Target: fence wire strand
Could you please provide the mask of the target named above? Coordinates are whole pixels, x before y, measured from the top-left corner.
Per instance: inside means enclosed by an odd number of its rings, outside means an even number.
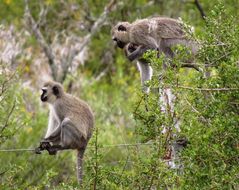
[[[135,143],[133,144],[115,144],[101,145],[103,146],[99,145],[98,147],[99,149],[103,149],[117,147],[122,147],[143,146],[152,145],[155,143]],[[34,152],[35,150],[35,148],[25,148],[21,149],[0,149],[0,152]],[[95,146],[88,146],[88,148],[95,148]]]

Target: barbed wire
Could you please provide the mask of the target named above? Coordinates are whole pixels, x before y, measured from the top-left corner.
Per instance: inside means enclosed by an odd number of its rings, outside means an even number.
[[[115,144],[101,145],[103,146],[99,145],[98,144],[98,149],[110,148],[115,147],[123,147],[138,146],[143,146],[152,145],[155,143],[151,143],[151,142],[149,143],[142,143],[126,144]],[[35,148],[24,148],[20,149],[0,149],[0,152],[25,152],[23,151],[34,152],[35,150]],[[89,146],[87,147],[91,149],[94,148],[96,147],[94,146]]]

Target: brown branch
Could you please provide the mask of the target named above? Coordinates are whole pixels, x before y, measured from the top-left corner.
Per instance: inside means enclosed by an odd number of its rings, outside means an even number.
[[[91,39],[99,30],[102,27],[106,20],[108,15],[112,10],[114,6],[115,4],[116,6],[116,0],[112,0],[105,6],[104,11],[94,23],[91,28],[90,33],[86,35],[83,39],[83,42],[82,42],[80,47],[76,49],[76,48],[71,51],[70,52],[68,57],[67,58],[67,62],[63,71],[63,74],[60,80],[63,81],[66,77],[68,70],[69,67],[71,67],[73,61],[76,56],[90,43]]]
[[[109,70],[109,66],[107,67],[98,75],[93,79],[90,81],[89,85],[93,85],[94,84],[100,80],[101,80],[101,78],[105,76]]]
[[[42,23],[47,13],[47,10],[44,10],[43,5],[41,5],[41,12],[40,10],[38,21],[36,22],[33,17],[29,9],[28,0],[25,0],[25,15],[26,24],[30,31],[34,36],[42,48],[48,60],[52,73],[54,79],[58,81],[63,82],[65,79],[71,66],[74,59],[79,53],[83,51],[86,46],[90,43],[92,36],[94,36],[99,30],[103,25],[107,19],[108,14],[112,11],[117,2],[116,0],[111,0],[105,7],[103,12],[94,23],[91,28],[91,32],[85,36],[83,37],[83,41],[79,47],[72,48],[69,52],[68,56],[66,58],[62,58],[61,60],[61,64],[62,70],[61,76],[58,77],[57,74],[58,69],[55,63],[55,57],[54,53],[51,48],[50,44],[48,44],[40,30],[39,27]]]
[[[7,88],[7,84],[12,81],[15,76],[17,72],[17,68],[7,79],[3,81],[1,85],[1,89],[0,96],[1,96],[6,92]]]
[[[194,87],[182,86],[175,86],[175,87],[189,90],[193,90],[206,91],[239,91],[239,88],[198,88]]]
[[[6,128],[8,125],[9,120],[15,108],[16,104],[16,100],[15,100],[11,109],[7,116],[6,120],[4,125],[2,126],[0,134],[1,133],[3,133],[3,132]]]
[[[199,72],[203,72],[202,71],[197,64],[186,63],[182,63],[181,67],[184,68],[190,68],[194,69]]]
[[[195,0],[194,3],[199,11],[201,15],[201,16],[205,21],[206,15],[201,5],[198,0]]]
[[[44,6],[41,0],[40,2],[40,10],[38,18],[37,24],[39,27],[43,25],[45,22],[46,16],[48,12],[48,7],[44,8]]]
[[[38,24],[37,22],[36,22],[31,13],[29,8],[28,1],[29,0],[25,0],[25,11],[24,15],[26,23],[25,23],[27,28],[29,28],[30,33],[35,36],[36,39],[42,48],[45,54],[48,59],[49,63],[52,73],[54,79],[56,80],[57,78],[57,68],[55,64],[55,57],[50,46],[46,41],[44,37],[39,28],[39,24],[41,23],[42,18],[39,18]],[[39,16],[43,16],[46,14],[40,13]]]
[[[93,35],[98,32],[99,29],[104,23],[107,18],[108,15],[112,10],[113,5],[116,3],[116,0],[111,0],[109,4],[105,7],[104,11],[94,23],[92,27],[91,28],[91,32],[87,35],[84,37],[84,40],[79,50],[78,51],[78,52],[82,50],[90,41]]]

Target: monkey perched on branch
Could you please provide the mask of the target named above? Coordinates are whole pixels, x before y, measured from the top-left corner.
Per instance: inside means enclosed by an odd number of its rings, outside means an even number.
[[[163,17],[155,17],[151,18],[137,20],[133,23],[125,22],[121,22],[114,26],[112,30],[112,39],[117,42],[118,47],[122,48],[129,43],[133,45],[134,47],[137,46],[136,50],[128,54],[127,56],[130,61],[132,61],[142,56],[144,52],[150,49],[156,50],[160,53],[163,52],[167,57],[171,58],[174,56],[174,52],[172,51],[171,47],[179,44],[184,45],[189,48],[190,48],[193,54],[196,54],[198,48],[195,42],[187,38],[183,29],[184,28],[182,23],[175,19]]]
[[[157,50],[159,54],[163,53],[169,58],[173,58],[176,54],[172,51],[172,47],[179,44],[188,47],[191,51],[194,56],[197,52],[198,48],[198,44],[194,41],[187,38],[183,29],[183,24],[178,20],[170,18],[162,17],[154,17],[150,18],[138,20],[132,23],[126,22],[120,22],[112,28],[112,38],[116,43],[119,48],[124,49],[125,54],[127,58],[131,61],[137,60],[137,65],[140,72],[141,79],[141,83],[143,87],[143,91],[147,93],[149,92],[149,88],[145,86],[145,81],[150,80],[153,74],[153,70],[149,63],[141,57],[148,49]],[[191,63],[192,60],[186,60],[187,62],[181,64],[181,67],[193,68],[200,72],[200,70],[197,65]]]
[[[83,156],[89,140],[92,135],[94,123],[94,117],[90,107],[83,101],[65,92],[64,91],[62,85],[56,82],[50,81],[45,83],[42,89],[41,101],[49,103],[50,107],[49,121],[47,131],[45,137],[43,141],[41,141],[40,146],[36,149],[36,153],[40,153],[43,149],[48,151],[50,155],[54,155],[60,150],[71,149],[75,149],[78,151],[77,156],[77,171],[78,181],[81,182],[82,180],[82,168]]]

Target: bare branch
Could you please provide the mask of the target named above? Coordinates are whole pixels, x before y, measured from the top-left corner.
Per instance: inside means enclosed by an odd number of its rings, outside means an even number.
[[[206,16],[204,11],[201,5],[198,0],[195,0],[194,3],[199,11],[201,15],[201,16],[205,21]]]
[[[7,78],[7,79],[3,81],[2,82],[0,85],[1,85],[0,96],[2,96],[7,90],[7,84],[12,81],[15,76],[17,72],[17,70],[16,70],[8,77]]]
[[[198,88],[194,87],[182,86],[175,86],[175,87],[189,90],[193,90],[206,91],[239,91],[239,88]]]
[[[42,2],[41,0],[40,3],[40,13],[39,14],[37,23],[38,27],[42,26],[44,24],[46,17],[46,16],[48,12],[48,7],[44,7],[43,3]]]
[[[25,13],[24,15],[26,23],[26,26],[29,27],[30,32],[34,35],[36,39],[42,48],[45,54],[48,59],[50,67],[52,71],[53,78],[56,79],[57,77],[57,68],[55,64],[55,57],[53,53],[49,44],[47,44],[47,43],[39,28],[39,26],[37,22],[36,22],[31,14],[28,3],[28,0],[25,0]],[[38,22],[40,23],[42,19],[40,17]],[[40,16],[45,14],[41,13],[40,12]],[[43,12],[45,11],[40,11]]]
[[[44,53],[48,59],[49,65],[51,69],[53,78],[55,80],[62,82],[64,81],[69,71],[69,68],[71,68],[75,57],[80,53],[83,52],[90,42],[92,38],[99,30],[104,24],[107,19],[108,14],[112,11],[113,8],[116,3],[116,0],[111,0],[105,7],[103,12],[99,17],[94,23],[91,28],[91,32],[85,36],[84,36],[82,41],[79,41],[79,45],[72,45],[71,43],[67,43],[68,40],[76,42],[80,38],[73,35],[68,37],[66,37],[66,43],[68,51],[67,55],[62,56],[59,60],[61,68],[61,72],[59,77],[58,74],[58,68],[56,63],[58,63],[58,58],[57,58],[54,50],[52,50],[53,44],[55,41],[54,39],[52,44],[49,44],[45,39],[39,28],[42,23],[43,23],[47,13],[47,9],[46,8],[45,9],[43,4],[40,4],[41,9],[38,18],[39,16],[38,21],[35,21],[29,9],[29,7],[28,0],[25,0],[25,16],[26,24],[30,31],[35,37],[38,42],[42,48],[44,52]]]
[[[91,85],[100,80],[101,80],[102,76],[103,78],[109,70],[109,66],[105,68],[98,76],[94,78],[95,79],[91,81],[90,84]]]
[[[7,128],[9,120],[15,108],[16,104],[16,100],[15,100],[11,109],[10,110],[10,111],[7,116],[5,123],[1,128],[1,133]]]
[[[65,78],[67,74],[69,66],[70,68],[71,66],[73,61],[76,56],[90,43],[92,36],[94,36],[99,30],[102,27],[106,20],[108,15],[112,10],[115,4],[116,4],[116,0],[112,0],[105,6],[104,11],[94,23],[92,27],[91,28],[91,32],[84,37],[80,47],[76,49],[77,48],[75,48],[71,50],[67,59],[67,63],[65,63],[62,77],[60,80],[63,81]]]
[[[189,63],[182,63],[181,67],[188,68],[192,68],[199,72],[202,72],[202,69],[200,68],[199,67],[197,64]]]

